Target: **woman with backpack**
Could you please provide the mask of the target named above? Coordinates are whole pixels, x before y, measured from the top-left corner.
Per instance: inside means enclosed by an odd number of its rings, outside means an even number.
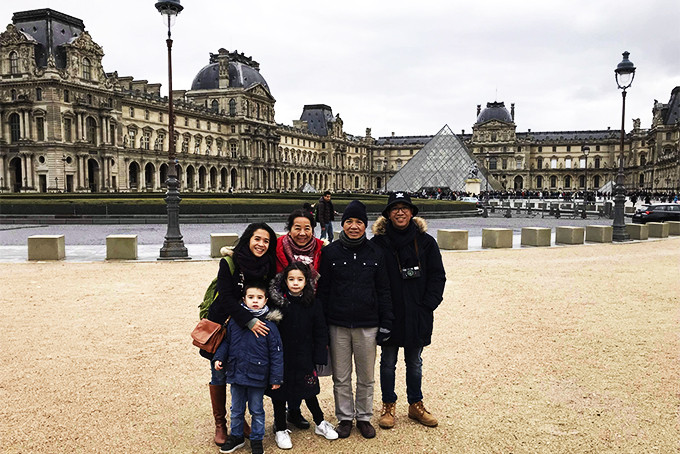
[[[251,314],[246,308],[241,305],[244,282],[253,280],[269,282],[276,274],[276,260],[275,249],[276,233],[265,223],[253,223],[247,227],[234,248],[232,255],[220,260],[216,288],[216,297],[209,309],[207,319],[223,325],[230,316],[238,326],[249,329],[257,336],[266,336],[269,330],[263,322]],[[212,360],[213,355],[201,350],[201,355],[211,360],[211,371],[210,394],[214,419],[216,425],[214,441],[219,446],[223,445],[227,440],[226,413],[226,382],[225,369],[215,370]]]

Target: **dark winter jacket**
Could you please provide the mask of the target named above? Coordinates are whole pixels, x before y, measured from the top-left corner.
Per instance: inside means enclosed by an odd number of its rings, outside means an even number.
[[[221,361],[225,371],[227,383],[260,388],[266,388],[272,384],[283,384],[283,351],[281,339],[275,323],[281,316],[280,312],[273,310],[265,314],[261,319],[271,331],[265,336],[257,336],[247,328],[240,327],[232,318],[227,325],[225,337],[215,353],[213,361]]]
[[[415,216],[411,221],[417,229],[415,236],[418,246],[417,257],[415,244],[410,242],[396,251],[387,235],[388,219],[381,217],[372,225],[374,236],[370,242],[380,247],[384,254],[391,291],[391,299],[395,318],[390,339],[385,345],[420,347],[430,345],[434,321],[433,312],[442,301],[446,277],[440,250],[434,238],[426,233],[427,225],[424,219]],[[399,263],[404,267],[420,266],[421,277],[413,279],[402,279]]]
[[[328,354],[328,332],[321,305],[318,301],[312,299],[308,304],[302,303],[302,297],[288,296],[287,289],[283,284],[283,275],[279,273],[270,286],[270,295],[268,304],[281,312],[283,316],[278,326],[283,345],[284,359],[284,385],[277,390],[271,390],[267,392],[273,399],[288,400],[304,399],[317,395],[320,391],[318,378],[315,369],[315,364],[327,364]]]
[[[327,324],[351,328],[378,327],[390,328],[393,319],[389,285],[383,254],[378,247],[369,241],[354,249],[347,248],[341,241],[336,241],[323,248],[321,257],[320,276],[317,291],[317,298],[322,302]]]
[[[317,220],[321,225],[322,227],[334,220],[335,213],[334,208],[332,201],[326,201],[322,196],[317,203]]]

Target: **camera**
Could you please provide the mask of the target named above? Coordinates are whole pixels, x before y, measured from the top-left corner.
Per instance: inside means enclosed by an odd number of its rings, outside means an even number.
[[[401,271],[401,275],[402,279],[413,279],[421,277],[421,272],[419,266],[414,266],[416,267],[402,268]]]

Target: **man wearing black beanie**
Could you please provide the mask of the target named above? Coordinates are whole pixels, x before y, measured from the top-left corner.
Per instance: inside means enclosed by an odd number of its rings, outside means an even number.
[[[367,215],[365,205],[356,199],[348,204],[342,216],[342,229],[339,240],[323,248],[321,255],[317,296],[323,305],[330,336],[330,352],[333,377],[336,416],[339,422],[336,430],[340,438],[347,438],[350,434],[355,418],[357,427],[363,437],[372,439],[376,433],[370,421],[373,414],[373,394],[377,339],[389,336],[393,316],[388,277],[385,271],[385,260],[379,248],[366,239]],[[356,367],[356,393],[352,390],[351,379],[353,361]]]

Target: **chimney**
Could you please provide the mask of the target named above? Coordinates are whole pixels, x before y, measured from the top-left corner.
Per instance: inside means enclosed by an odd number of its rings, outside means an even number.
[[[477,118],[480,115],[481,111],[481,106],[479,103],[477,106]]]
[[[371,136],[371,128],[366,128],[366,138],[370,138]]]
[[[515,104],[513,103],[511,103],[511,116],[513,123],[515,119]]]
[[[529,127],[528,132],[531,133],[531,129]]]

